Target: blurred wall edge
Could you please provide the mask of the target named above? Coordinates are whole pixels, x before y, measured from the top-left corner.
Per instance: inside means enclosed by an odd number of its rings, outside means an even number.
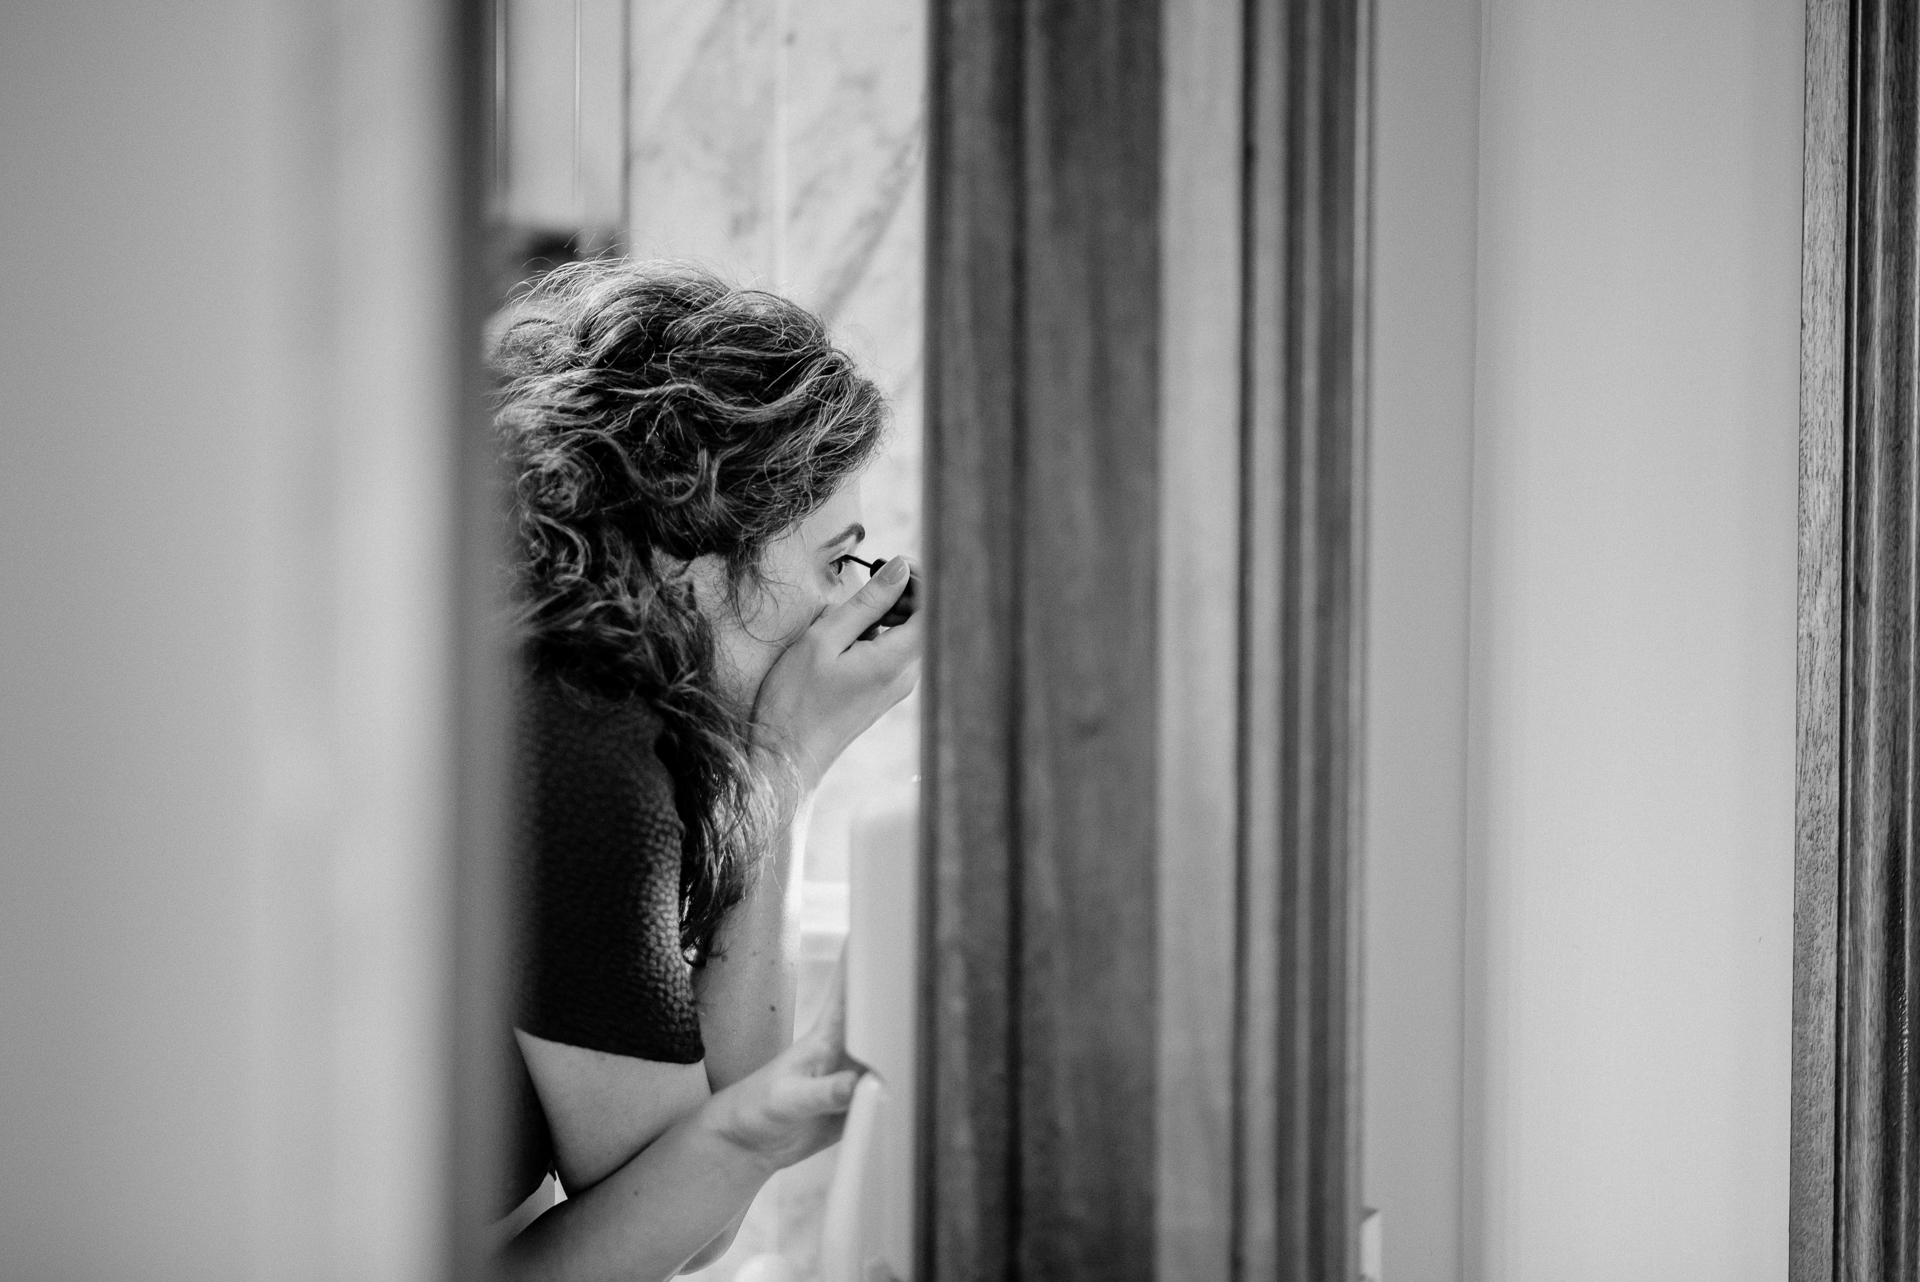
[[[264,0],[79,4],[16,0],[0,13],[0,678],[0,1276],[24,1279],[430,1278],[444,1259],[448,966],[450,319],[445,5]]]

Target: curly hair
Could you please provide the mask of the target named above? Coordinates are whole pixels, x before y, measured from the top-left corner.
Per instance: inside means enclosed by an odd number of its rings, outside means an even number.
[[[772,787],[750,758],[748,713],[723,700],[716,685],[714,636],[678,566],[707,553],[723,558],[734,607],[769,543],[805,517],[870,460],[886,427],[886,401],[810,312],[774,294],[736,288],[700,268],[609,259],[568,264],[545,275],[513,306],[494,342],[495,418],[511,473],[520,643],[528,671],[553,676],[589,698],[648,700],[664,723],[663,747],[686,833],[681,869],[681,945],[692,961],[705,958],[723,914],[743,896],[766,837]]]

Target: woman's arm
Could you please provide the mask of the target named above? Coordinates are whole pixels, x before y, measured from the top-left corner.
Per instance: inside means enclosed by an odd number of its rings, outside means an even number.
[[[709,1081],[717,1092],[767,1062],[791,1041],[803,876],[802,858],[814,794],[823,775],[849,743],[913,688],[924,625],[919,617],[869,638],[870,631],[903,592],[911,576],[906,558],[897,559],[845,602],[826,610],[776,662],[761,685],[755,705],[756,750],[769,776],[783,788],[788,821],[778,831],[744,899],[728,913],[716,935],[711,957],[694,975]]]
[[[704,1064],[708,1087],[716,1093],[751,1074],[793,1041],[802,859],[812,802],[809,796],[797,807],[793,818],[779,833],[760,872],[742,902],[728,914],[715,938],[718,949],[692,976],[706,1054]],[[726,1251],[743,1220],[746,1207],[690,1262],[695,1268],[706,1265]]]
[[[640,1059],[555,1042],[515,1029],[516,1040],[548,1119],[559,1180],[574,1198],[586,1193],[704,1105],[711,1093],[703,1063],[680,1064]],[[725,1224],[694,1253],[687,1267],[700,1267],[725,1252],[745,1215],[744,1201]],[[502,1241],[519,1233],[535,1216],[517,1223]]]
[[[559,1178],[570,1196],[600,1182],[680,1120],[698,1110],[711,1095],[701,1063],[681,1064],[641,1059],[550,1041],[516,1028],[515,1037],[547,1119]]]
[[[794,806],[792,819],[779,831],[745,897],[727,915],[716,934],[711,957],[694,972],[693,985],[698,1006],[708,1082],[715,1093],[750,1074],[792,1043],[800,924],[800,890],[803,877],[803,854],[813,797],[809,793]]]
[[[569,1198],[541,1216],[505,1248],[498,1262],[503,1279],[548,1279],[575,1282],[668,1280],[725,1231],[774,1170],[764,1160],[728,1139],[718,1125],[711,1098],[603,1180]]]
[[[807,1034],[764,1067],[708,1097],[700,1065],[668,1065],[568,1047],[520,1034],[522,1048],[551,1125],[567,1200],[544,1214],[502,1250],[499,1260],[503,1279],[586,1281],[668,1279],[730,1232],[748,1203],[772,1173],[836,1141],[858,1074],[844,1054],[844,980],[837,976],[821,1018]],[[694,1107],[675,1118],[668,1113],[691,1102]],[[636,1105],[636,1094],[658,1101]]]

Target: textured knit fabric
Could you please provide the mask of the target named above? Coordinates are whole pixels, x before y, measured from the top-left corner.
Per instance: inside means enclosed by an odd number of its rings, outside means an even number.
[[[519,930],[514,1025],[550,1041],[654,1061],[695,1063],[704,1057],[689,968],[679,945],[683,827],[675,807],[672,779],[655,748],[663,727],[656,713],[643,701],[612,703],[576,694],[549,678],[533,678],[522,687],[517,748],[521,821],[513,887]],[[521,1199],[534,1191],[551,1161],[551,1141],[537,1098],[523,1078],[515,1185]]]

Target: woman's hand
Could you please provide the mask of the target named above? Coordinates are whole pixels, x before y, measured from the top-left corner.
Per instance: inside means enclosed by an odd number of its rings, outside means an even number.
[[[761,1166],[767,1175],[801,1160],[837,1141],[862,1068],[847,1056],[844,1044],[845,1010],[845,955],[843,950],[821,1013],[810,1030],[765,1066],[711,1097],[703,1107],[703,1119],[722,1140],[740,1150]]]
[[[881,631],[870,640],[861,639],[891,607],[909,583],[910,567],[906,557],[895,557],[852,597],[822,613],[776,661],[759,688],[753,715],[759,746],[784,754],[796,772],[802,793],[810,793],[847,745],[910,692],[916,681],[924,631],[924,607],[902,625]]]

